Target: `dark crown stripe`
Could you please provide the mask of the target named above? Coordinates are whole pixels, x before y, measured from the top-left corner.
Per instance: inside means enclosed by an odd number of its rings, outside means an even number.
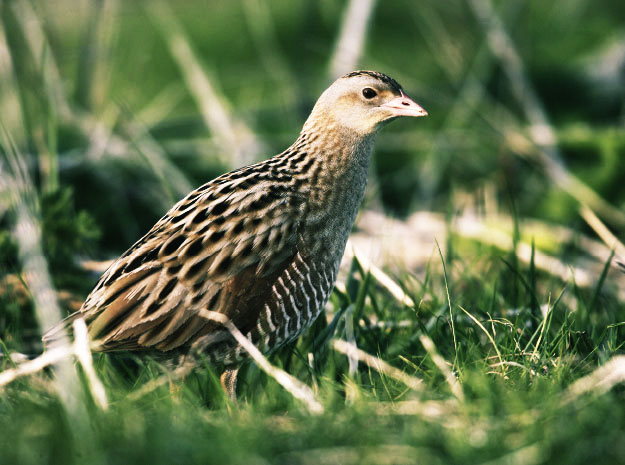
[[[357,70],[359,71],[354,71],[347,74],[342,77],[347,78],[361,76],[368,76],[381,81],[393,87],[398,91],[402,91],[402,86],[396,81],[392,78],[382,73],[377,72],[373,71],[363,70]]]

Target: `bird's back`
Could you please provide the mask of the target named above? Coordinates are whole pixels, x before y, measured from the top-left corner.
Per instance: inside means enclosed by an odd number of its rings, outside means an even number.
[[[293,339],[314,321],[330,294],[336,275],[346,236],[337,238],[323,230],[336,227],[331,209],[324,206],[324,193],[319,184],[323,166],[305,151],[306,137],[285,152],[265,161],[230,172],[196,189],[179,202],[143,237],[109,267],[77,313],[69,317],[68,321],[80,316],[86,319],[91,337],[98,342],[101,350],[154,350],[167,352],[185,347],[200,339],[205,353],[219,363],[236,363],[243,354],[225,329],[199,315],[200,310],[210,310],[224,314],[256,345],[267,351]],[[44,342],[50,342],[58,331],[57,327],[44,336]]]

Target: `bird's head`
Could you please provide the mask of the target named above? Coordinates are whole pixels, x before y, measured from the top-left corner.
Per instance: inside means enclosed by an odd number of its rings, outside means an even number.
[[[320,121],[334,124],[357,132],[362,135],[374,134],[386,123],[400,116],[426,116],[427,112],[404,92],[402,88],[395,80],[384,74],[373,71],[354,71],[343,76],[335,81],[319,98],[311,114],[311,120],[316,122]]]

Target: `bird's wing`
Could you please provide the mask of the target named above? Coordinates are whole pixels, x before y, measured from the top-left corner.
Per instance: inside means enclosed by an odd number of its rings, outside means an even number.
[[[86,319],[91,337],[105,350],[150,349],[169,350],[182,346],[200,333],[205,334],[215,327],[197,314],[201,308],[227,314],[237,324],[249,326],[245,310],[257,301],[259,306],[276,276],[296,254],[297,233],[301,199],[295,197],[289,176],[272,174],[272,169],[260,170],[253,165],[224,175],[193,191],[171,209],[147,234],[111,265],[77,313],[69,317],[66,323],[81,315]],[[55,329],[44,336],[44,344],[54,339]]]

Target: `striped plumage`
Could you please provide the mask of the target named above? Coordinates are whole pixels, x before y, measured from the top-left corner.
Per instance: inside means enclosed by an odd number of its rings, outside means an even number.
[[[109,267],[77,313],[67,319],[83,316],[88,324],[90,334],[102,350],[154,350],[164,352],[197,347],[214,362],[234,369],[245,355],[226,329],[198,314],[203,309],[223,313],[261,350],[268,352],[295,338],[315,320],[330,295],[347,240],[364,193],[373,139],[382,125],[398,116],[419,116],[427,114],[405,94],[397,82],[382,74],[370,71],[357,71],[340,78],[322,94],[294,144],[283,152],[265,161],[229,172],[196,189],[179,202],[142,238]],[[58,326],[44,336],[44,343],[54,339]]]

